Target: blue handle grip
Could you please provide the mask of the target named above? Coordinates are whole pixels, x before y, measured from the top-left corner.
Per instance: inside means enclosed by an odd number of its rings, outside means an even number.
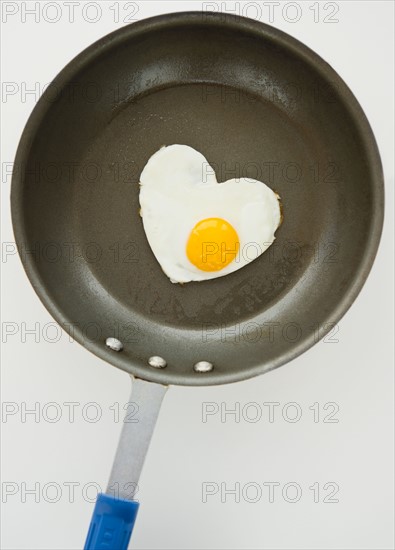
[[[104,494],[99,494],[96,503],[88,533],[84,548],[84,550],[127,550],[139,507],[139,502],[120,499]]]

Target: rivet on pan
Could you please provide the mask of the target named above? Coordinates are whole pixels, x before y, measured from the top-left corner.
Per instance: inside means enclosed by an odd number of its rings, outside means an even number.
[[[195,372],[202,373],[204,373],[209,372],[213,370],[214,366],[213,364],[207,361],[200,361],[196,363],[193,368]]]
[[[165,359],[159,356],[153,356],[148,359],[148,364],[152,367],[160,369],[165,368],[167,365],[167,363]]]
[[[106,346],[110,348],[111,350],[119,352],[120,351],[123,349],[123,345],[121,341],[116,338],[112,337],[110,337],[106,339]]]

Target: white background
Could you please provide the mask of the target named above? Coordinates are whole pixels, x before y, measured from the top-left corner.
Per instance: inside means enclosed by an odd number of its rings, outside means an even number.
[[[322,342],[290,364],[259,378],[222,387],[194,388],[173,387],[167,394],[143,474],[139,496],[141,506],[132,545],[137,549],[393,549],[392,468],[393,391],[392,364],[393,317],[392,312],[393,242],[393,32],[394,6],[392,2],[337,2],[336,23],[322,21],[334,8],[321,5],[318,22],[314,22],[313,2],[298,2],[302,17],[294,24],[285,20],[295,17],[294,7],[285,12],[277,5],[272,23],[304,42],[331,64],[351,87],[366,113],[378,141],[384,167],[387,208],[384,231],[378,255],[369,279],[357,300],[340,324],[336,343]],[[2,549],[79,549],[83,545],[93,506],[86,498],[96,494],[91,482],[105,487],[121,425],[113,419],[112,404],[129,401],[129,377],[98,359],[64,335],[55,344],[54,333],[44,327],[53,321],[30,286],[17,255],[3,255],[2,316],[3,339],[2,392],[3,406],[14,408],[14,415],[2,415]],[[46,22],[56,13],[42,9],[47,2],[40,2],[37,22],[29,15],[23,23],[23,2],[3,2],[2,46],[3,82],[16,84],[14,95],[2,94],[2,241],[13,243],[9,206],[10,179],[5,163],[12,162],[23,127],[39,95],[23,96],[23,90],[48,84],[64,65],[90,43],[124,24],[114,22],[114,2],[100,2],[101,14],[96,24],[83,20],[83,2],[77,2],[74,24],[68,22],[68,9],[59,1],[61,17],[57,23]],[[236,484],[279,482],[272,504],[265,489],[257,503],[247,502],[254,496],[252,491],[237,504],[231,495],[221,502],[221,491],[202,502],[202,485],[207,481],[230,488]],[[202,423],[202,402],[224,403],[228,408],[252,402],[259,403],[264,415],[255,423],[217,415]],[[172,11],[203,9],[200,2],[140,2],[136,19]],[[233,11],[269,22],[269,11],[264,2],[210,2],[212,8]],[[314,422],[309,406],[317,402],[322,413],[326,402],[338,404],[337,423]],[[296,402],[303,413],[299,422],[288,423],[280,412],[288,402]],[[295,481],[303,491],[300,501],[290,504],[282,494],[283,485]],[[325,482],[338,484],[337,503],[323,503]],[[95,412],[84,408],[88,402],[97,402],[103,415],[97,423],[88,422],[86,416]],[[61,405],[62,418],[54,424],[47,420],[55,411],[44,407],[53,401]],[[36,401],[41,413],[37,423],[32,415],[23,418],[22,407],[33,408]],[[268,421],[266,402],[279,402],[273,424]],[[65,402],[77,402],[74,422],[70,422]],[[317,482],[322,489],[316,504],[309,486]],[[76,482],[74,502],[70,502],[68,482]],[[22,330],[33,328],[39,322],[37,337]],[[120,2],[120,17],[132,11]],[[48,502],[56,496],[54,486],[61,489],[56,503]],[[36,486],[37,497],[23,492]],[[6,17],[4,9],[19,12]]]

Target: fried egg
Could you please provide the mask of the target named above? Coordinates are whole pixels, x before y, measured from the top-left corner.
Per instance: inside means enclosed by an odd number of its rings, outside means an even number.
[[[140,213],[148,242],[161,268],[173,283],[186,283],[192,281],[203,281],[225,276],[242,268],[257,258],[273,243],[281,218],[279,196],[263,182],[247,178],[232,179],[218,183],[213,169],[203,155],[190,146],[176,144],[164,147],[151,156],[141,173],[140,182]]]

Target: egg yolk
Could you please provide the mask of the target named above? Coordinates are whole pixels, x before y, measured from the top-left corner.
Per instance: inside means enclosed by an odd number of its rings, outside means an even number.
[[[186,248],[187,256],[191,263],[199,269],[208,272],[220,271],[236,258],[240,246],[238,234],[231,224],[225,220],[220,218],[208,218],[198,222],[194,227],[189,237]]]

